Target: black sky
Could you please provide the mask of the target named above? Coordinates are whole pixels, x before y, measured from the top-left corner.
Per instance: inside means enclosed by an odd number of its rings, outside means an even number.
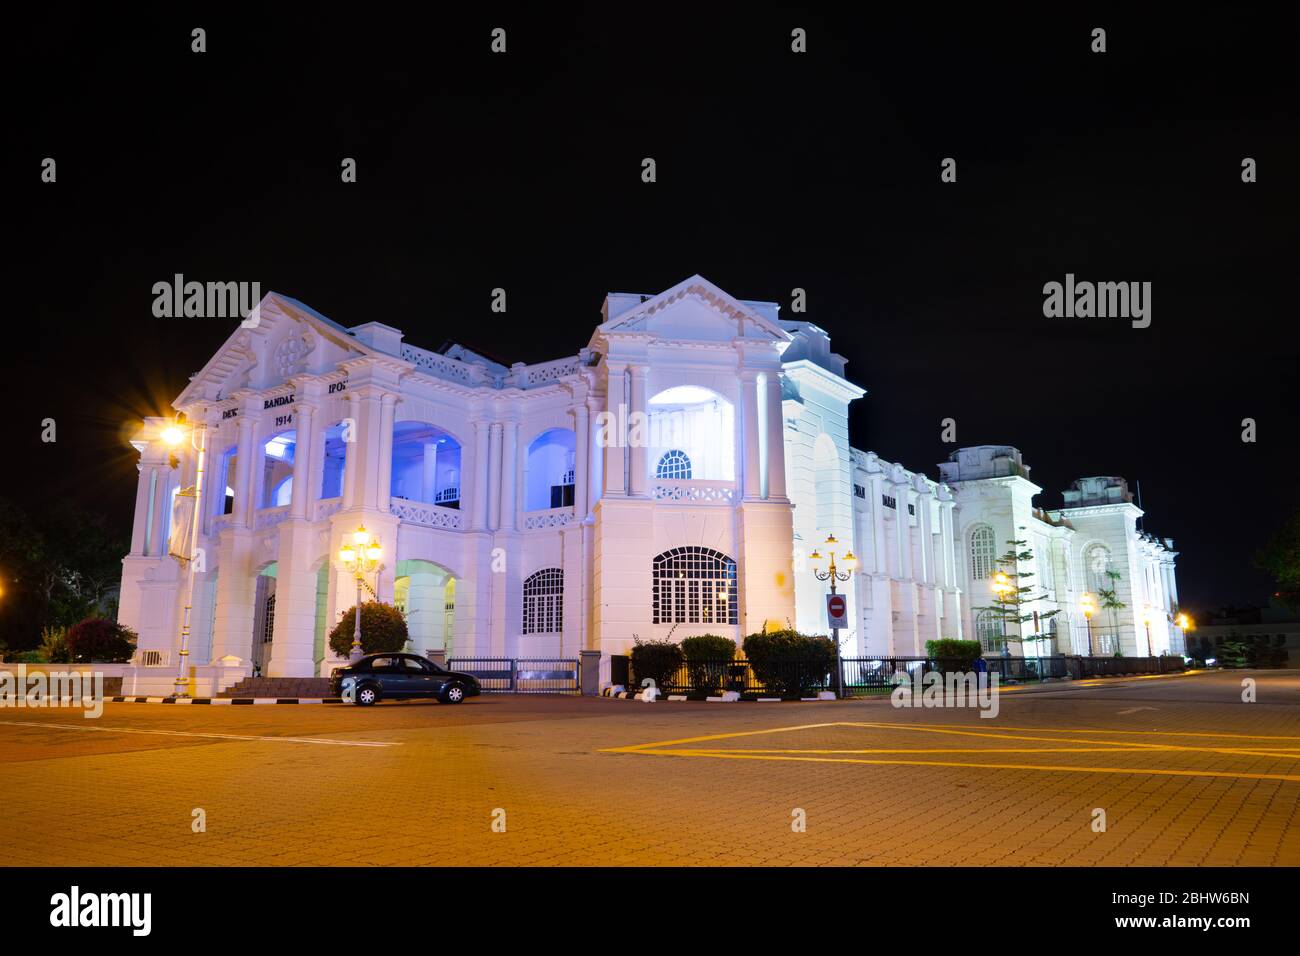
[[[1290,32],[1261,13],[1217,11],[1143,17],[1111,12],[949,15],[929,7],[911,21],[880,14],[651,4],[616,13],[599,7],[422,15],[308,8],[301,15],[237,20],[221,6],[108,15],[65,7],[9,28],[10,147],[6,161],[18,270],[4,377],[14,453],[0,492],[41,505],[66,495],[128,527],[135,485],[123,424],[162,409],[229,334],[228,322],[153,318],[151,286],[180,272],[190,279],[259,281],[346,325],[383,320],[427,348],[454,337],[519,362],[557,358],[586,344],[606,291],[658,292],[697,271],[740,298],[787,301],[796,286],[868,395],[853,410],[853,443],[936,476],[942,418],[955,417],[959,444],[1010,443],[1021,447],[1050,508],[1073,477],[1115,473],[1140,482],[1150,531],[1176,538],[1181,598],[1190,607],[1265,598],[1269,585],[1249,559],[1295,502],[1298,344],[1295,302],[1298,143]],[[1043,318],[1041,286],[1070,272],[1082,279],[1153,282],[1153,325],[1137,331],[1121,320]],[[494,286],[508,290],[508,328],[488,310]],[[489,53],[489,31],[507,29],[508,54]],[[58,183],[39,183],[40,160],[57,158]],[[340,183],[342,157],[358,159],[358,183]],[[808,30],[809,53],[789,52],[792,28]],[[958,183],[940,183],[940,160],[958,159]],[[208,53],[190,53],[192,27],[207,28]],[[1258,160],[1259,183],[1239,181],[1244,156]],[[1090,30],[1107,28],[1108,52],[1090,53]],[[1258,420],[1258,443],[1241,442],[1241,419]],[[645,156],[657,160],[658,183],[639,180]],[[58,421],[58,442],[39,441],[44,418]]]

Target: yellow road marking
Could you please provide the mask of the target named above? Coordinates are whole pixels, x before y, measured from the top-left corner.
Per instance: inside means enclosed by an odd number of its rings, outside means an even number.
[[[1300,775],[1150,768],[1094,767],[1054,765],[973,763],[949,761],[875,760],[841,757],[788,756],[737,754],[721,751],[665,750],[639,750],[642,754],[733,759],[864,764],[869,765],[899,765],[931,767],[1020,770],[1080,773],[1136,774],[1143,775],[1207,777],[1241,779],[1274,780],[1300,783]]]
[[[714,758],[892,765],[1098,773],[1126,773],[1165,776],[1196,776],[1300,782],[1300,775],[1210,770],[981,763],[933,760],[865,759],[860,755],[906,755],[1090,753],[1207,754],[1296,760],[1300,747],[1270,746],[1263,741],[1300,741],[1300,737],[1209,733],[1204,732],[1114,731],[1093,729],[1004,727],[995,730],[971,729],[964,725],[914,725],[891,723],[838,721],[706,735],[605,749],[601,752]],[[907,730],[955,736],[1003,740],[1086,745],[1081,747],[1002,748],[868,748],[864,749],[680,747],[684,745],[830,727],[852,727],[882,730]],[[1162,742],[1033,736],[1041,733],[1165,737],[1188,737],[1232,741],[1253,741],[1256,745],[1200,746]],[[1021,731],[1017,735],[998,731]]]

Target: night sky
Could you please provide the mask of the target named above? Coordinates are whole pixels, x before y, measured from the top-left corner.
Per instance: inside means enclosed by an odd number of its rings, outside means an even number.
[[[607,291],[657,293],[697,272],[741,299],[778,300],[786,312],[823,326],[867,396],[853,407],[852,442],[937,478],[942,418],[955,417],[958,442],[1016,444],[1032,467],[1042,506],[1061,505],[1060,490],[1082,475],[1123,475],[1136,487],[1150,515],[1143,525],[1178,547],[1179,588],[1184,606],[1264,600],[1270,584],[1249,558],[1295,503],[1298,337],[1295,328],[1299,154],[1290,32],[1266,16],[1224,11],[1147,19],[1106,12],[951,17],[927,6],[914,21],[748,4],[713,11],[655,3],[615,14],[600,8],[365,18],[352,8],[238,22],[221,8],[108,15],[61,7],[31,23],[9,23],[6,172],[19,295],[7,317],[5,371],[12,455],[0,492],[40,507],[63,495],[129,528],[136,478],[127,441],[131,420],[160,412],[219,346],[233,327],[219,319],[154,319],[153,284],[178,274],[199,281],[260,281],[347,326],[378,320],[405,330],[407,342],[433,349],[449,338],[525,363],[571,355],[588,341]],[[1135,330],[1123,319],[1044,319],[1042,285],[1070,273],[1087,280],[1153,282],[1152,326]],[[494,287],[506,288],[509,308],[503,328],[489,298]],[[206,27],[208,53],[190,53],[190,29]],[[791,29],[807,29],[809,53],[790,53]],[[359,162],[357,184],[339,182],[342,157]],[[505,27],[508,53],[489,52],[490,29]],[[940,183],[940,160],[958,160],[958,183]],[[791,289],[805,288],[809,312],[788,312]],[[58,183],[40,183],[40,160],[56,158]],[[1092,27],[1106,28],[1108,52],[1090,53]],[[1242,184],[1241,159],[1258,160],[1258,183]],[[1241,441],[1242,418],[1258,421],[1258,443]],[[657,160],[658,183],[640,180],[643,157]],[[54,444],[40,442],[41,419],[55,418]]]

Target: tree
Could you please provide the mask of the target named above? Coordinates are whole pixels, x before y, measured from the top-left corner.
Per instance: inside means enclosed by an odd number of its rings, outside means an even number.
[[[1036,613],[1031,606],[1047,597],[1046,590],[1036,593],[1036,586],[1027,580],[1035,576],[1032,572],[1020,570],[1021,563],[1033,561],[1034,553],[1026,540],[1014,539],[1008,541],[1009,550],[995,560],[999,570],[995,577],[995,581],[1000,574],[1006,581],[1001,590],[995,585],[995,601],[993,605],[973,608],[977,611],[987,611],[1001,624],[1004,635],[1008,624],[1014,624],[1017,629],[1017,636],[1022,644],[1027,640],[1035,641],[1044,639],[1047,635],[1040,630],[1026,636],[1023,632],[1023,624],[1033,621],[1039,630],[1045,622],[1059,613],[1059,609]],[[1004,640],[1003,653],[1009,652]]]
[[[1257,567],[1269,573],[1275,581],[1276,597],[1290,608],[1300,610],[1300,506],[1296,509],[1255,556],[1254,562]]]
[[[401,611],[394,606],[374,601],[361,604],[361,648],[364,655],[402,651],[408,639],[407,624]],[[328,645],[338,657],[348,658],[352,648],[356,616],[356,605],[345,612],[329,634]]]
[[[69,659],[74,662],[124,662],[129,660],[136,647],[137,639],[135,632],[115,621],[99,617],[89,617],[69,629],[65,639]]]
[[[1112,629],[1116,642],[1116,653],[1120,651],[1117,613],[1128,606],[1124,603],[1119,601],[1117,597],[1118,582],[1122,577],[1121,573],[1113,568],[1107,567],[1104,572],[1111,585],[1110,589],[1099,589],[1098,594],[1100,601],[1100,607],[1110,611]]]

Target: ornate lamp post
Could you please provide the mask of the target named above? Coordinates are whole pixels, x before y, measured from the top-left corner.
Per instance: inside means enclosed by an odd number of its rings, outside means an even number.
[[[1145,628],[1148,651],[1148,657],[1153,656],[1152,650],[1151,633],[1151,623],[1154,613],[1153,609],[1149,606],[1143,605],[1143,620]]]
[[[1009,648],[1006,631],[1006,604],[1009,600],[1008,595],[1016,589],[1005,572],[999,570],[993,576],[992,590],[998,595],[995,599],[1002,608],[1001,619],[1002,650],[1004,658],[1009,656]]]
[[[1093,643],[1092,626],[1091,621],[1097,610],[1096,597],[1090,592],[1086,592],[1081,596],[1079,606],[1085,617],[1087,622],[1088,632],[1089,656],[1095,656]]]
[[[175,423],[163,429],[161,437],[168,446],[176,448],[188,438],[193,450],[197,452],[195,482],[193,486],[178,491],[177,496],[193,498],[188,554],[180,557],[187,563],[184,607],[179,644],[177,672],[174,683],[173,697],[182,698],[189,696],[188,647],[195,582],[196,560],[202,513],[202,490],[206,459],[206,426],[201,420],[189,426],[184,426],[184,415],[178,415]]]
[[[379,568],[382,552],[378,536],[372,536],[361,524],[351,537],[351,541],[345,540],[338,554],[340,566],[346,571],[355,575],[357,589],[353,643],[350,650],[349,659],[354,662],[364,656],[361,646],[361,608],[363,588],[370,591],[377,601],[378,596],[365,580],[365,575]]]
[[[851,550],[844,552],[840,560],[844,570],[837,568],[835,556],[840,544],[833,534],[829,534],[823,546],[827,553],[826,558],[815,548],[809,556],[809,561],[815,576],[820,580],[830,582],[830,595],[837,595],[837,581],[847,582],[856,568],[857,560]],[[840,658],[839,627],[831,627],[835,648],[835,659],[837,696],[842,698],[842,668]]]

